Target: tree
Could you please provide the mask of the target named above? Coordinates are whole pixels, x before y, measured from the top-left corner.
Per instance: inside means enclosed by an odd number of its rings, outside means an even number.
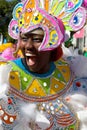
[[[12,17],[12,11],[14,7],[18,2],[18,0],[13,0],[9,1],[5,0],[0,0],[0,33],[2,33],[4,37],[8,38],[6,39],[12,40],[8,34],[8,25]]]

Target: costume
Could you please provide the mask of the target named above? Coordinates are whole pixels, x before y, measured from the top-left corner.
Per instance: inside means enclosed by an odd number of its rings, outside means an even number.
[[[79,73],[77,73],[77,76],[75,72],[80,72],[72,68],[75,68],[76,64],[72,64],[75,58],[67,55],[67,59],[68,63],[63,59],[61,59],[54,63],[52,61],[50,64],[50,69],[47,73],[41,74],[33,73],[28,69],[26,64],[23,59],[19,59],[12,61],[8,62],[4,70],[4,65],[1,66],[0,70],[2,74],[0,78],[1,84],[3,87],[1,93],[0,107],[1,115],[1,129],[10,130],[50,130],[86,130],[86,122],[87,118],[86,115],[84,120],[80,117],[83,113],[87,113],[86,106],[87,102],[86,101],[86,95],[87,87],[86,89],[87,75],[86,71],[85,73],[79,76]],[[22,2],[16,5],[13,11],[13,18],[9,25],[9,33],[13,38],[18,39],[20,45],[20,36],[19,38],[20,33],[26,33],[38,28],[42,28],[45,32],[43,41],[38,50],[39,51],[47,51],[52,50],[58,47],[63,42],[67,39],[67,32],[74,31],[78,30],[84,26],[86,19],[86,13],[85,9],[81,6],[83,2],[82,0],[78,1],[56,0],[49,0],[51,1],[43,0],[22,0]],[[7,75],[3,75],[4,71]],[[9,75],[9,83],[8,81],[8,73]],[[85,100],[80,100],[80,97]]]
[[[8,48],[4,50],[0,56],[3,58],[5,58],[7,60],[12,60],[17,59],[13,56],[13,52],[12,48]]]
[[[78,119],[76,119],[77,117],[74,112],[71,108],[69,109],[66,104],[63,100],[61,96],[65,95],[70,87],[73,80],[73,74],[70,70],[70,68],[67,63],[63,60],[59,60],[56,64],[56,67],[54,63],[51,63],[51,67],[49,71],[45,74],[37,74],[39,75],[30,72],[26,69],[21,60],[23,59],[19,59],[9,63],[12,65],[12,69],[10,73],[10,83],[11,87],[10,90],[10,95],[8,95],[8,103],[5,101],[1,100],[0,103],[3,101],[3,104],[1,109],[4,110],[9,118],[6,120],[4,119],[6,115],[3,115],[3,121],[5,126],[6,124],[6,128],[10,129],[12,124],[13,129],[15,127],[16,123],[21,122],[22,119],[23,121],[23,113],[20,114],[19,110],[24,101],[27,103],[31,103],[29,104],[35,103],[39,112],[43,111],[46,117],[50,122],[48,129],[53,129],[51,130],[58,129],[70,129],[72,128],[73,130],[78,129]],[[38,126],[36,125],[34,129],[41,129],[39,124]],[[10,120],[11,117],[13,120],[12,122],[8,120]],[[46,128],[45,127],[42,126],[42,129]],[[8,109],[4,107],[8,106]],[[39,121],[37,119],[37,125]],[[21,92],[21,93],[19,92],[20,90]],[[16,96],[16,100],[15,98]]]
[[[10,47],[6,47],[8,48],[4,49],[0,55],[0,60],[2,58],[7,61],[9,60],[13,60],[20,57],[23,57],[22,53],[20,49],[16,49],[14,52],[14,48],[12,46]],[[1,48],[3,48],[2,45]]]
[[[13,12],[13,18],[10,23],[9,26],[8,30],[9,34],[12,38],[17,39],[20,43],[20,36],[19,38],[20,33],[26,33],[33,30],[41,27],[44,32],[45,33],[44,38],[40,47],[39,46],[39,51],[43,51],[52,50],[56,48],[62,43],[67,40],[67,36],[68,35],[70,31],[76,31],[82,28],[84,25],[86,21],[86,11],[84,7],[82,7],[82,4],[85,3],[83,0],[78,0],[77,2],[72,0],[54,0],[56,1],[50,0],[51,1],[45,0],[21,0],[23,1],[19,3],[14,7]]]
[[[24,65],[22,59],[18,59],[13,61],[10,61],[5,70],[3,70],[4,68],[2,65],[3,69],[1,68],[2,72],[1,73],[5,71],[5,73],[7,72],[6,76],[7,76],[9,71],[10,71],[9,80],[9,82],[11,86],[9,89],[9,93],[6,97],[6,95],[3,96],[5,97],[0,100],[1,107],[0,110],[4,128],[7,129],[11,130],[25,129],[23,128],[28,129],[30,128],[27,128],[28,124],[27,123],[28,121],[32,122],[33,122],[33,126],[31,129],[40,129],[44,130],[45,129],[49,130],[60,129],[65,129],[63,130],[70,129],[76,130],[80,129],[79,119],[76,114],[76,110],[75,109],[79,109],[83,110],[83,107],[86,112],[85,106],[87,103],[85,95],[87,91],[86,82],[87,84],[87,77],[76,77],[71,70],[70,66],[69,65],[65,60],[61,59],[55,64],[51,63],[50,71],[44,74],[35,74],[29,71]],[[68,97],[71,96],[71,100],[70,98],[71,103],[73,103],[71,107],[69,103],[68,102]],[[5,83],[7,85],[6,77],[4,77],[5,79],[2,83],[3,88]],[[76,108],[76,104],[73,101],[74,98],[76,98],[76,103],[78,103],[78,107]],[[77,99],[81,97],[83,101],[80,101],[80,99]],[[29,109],[33,115],[33,116],[29,113]],[[73,99],[73,95],[77,94]],[[33,114],[32,109],[34,109],[34,114]],[[40,116],[36,113],[42,114]],[[46,118],[44,120],[46,121],[43,121],[43,118]],[[28,111],[27,110],[27,106],[28,108],[29,106]],[[43,112],[45,117],[44,117],[43,117]],[[31,106],[34,105],[35,103],[35,106]],[[3,78],[3,76],[0,77]],[[87,65],[87,60],[86,63]],[[12,65],[12,70],[11,68]],[[84,94],[81,93],[83,92]],[[78,95],[81,94],[80,96]],[[74,104],[74,108],[73,107]]]

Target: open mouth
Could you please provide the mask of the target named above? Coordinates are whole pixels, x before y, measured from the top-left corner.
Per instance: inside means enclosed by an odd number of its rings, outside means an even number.
[[[35,54],[26,53],[25,55],[26,57],[27,64],[30,66],[35,65],[35,64],[37,60],[37,58]]]

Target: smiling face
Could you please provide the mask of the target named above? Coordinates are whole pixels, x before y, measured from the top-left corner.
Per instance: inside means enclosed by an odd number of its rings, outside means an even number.
[[[49,51],[43,51],[45,52],[38,51],[38,49],[42,42],[44,37],[44,33],[43,30],[40,29],[39,31],[37,28],[37,30],[30,32],[29,32],[25,34],[21,34],[20,37],[20,47],[25,58],[26,63],[30,71],[38,73],[44,73],[48,71],[50,66],[50,60],[51,52]]]

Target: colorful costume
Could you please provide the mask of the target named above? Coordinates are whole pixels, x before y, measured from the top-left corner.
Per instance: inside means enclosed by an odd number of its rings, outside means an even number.
[[[86,99],[85,95],[87,90],[86,86],[87,80],[87,75],[83,77],[79,77],[72,69],[69,64],[73,66],[72,62],[74,58],[72,57],[68,57],[68,63],[62,59],[58,60],[55,64],[52,61],[50,64],[50,69],[47,73],[43,74],[38,74],[30,72],[23,60],[24,59],[19,59],[12,61],[8,62],[8,65],[5,65],[5,71],[4,68],[4,64],[1,68],[1,74],[0,80],[3,87],[1,93],[0,107],[1,117],[1,128],[5,130],[72,130],[83,130],[84,126],[82,121],[82,125],[80,122],[81,118],[78,117],[79,113],[75,110],[73,106],[76,103],[72,101],[72,106],[68,102],[71,98],[67,98],[70,94],[72,95],[77,93],[78,95],[83,93],[84,103],[83,105],[82,104],[76,109],[80,109],[80,106],[86,107]],[[16,5],[13,11],[13,18],[9,25],[9,33],[13,38],[18,39],[20,45],[20,38],[19,36],[21,32],[24,33],[28,32],[40,27],[44,30],[45,35],[42,43],[39,48],[39,51],[45,51],[52,50],[56,48],[63,42],[67,40],[66,35],[71,31],[76,31],[83,27],[85,23],[86,19],[86,12],[84,8],[85,7],[81,7],[83,0],[76,1],[70,0],[35,0],[37,1],[31,0],[22,0],[22,2]],[[8,74],[10,71],[9,80],[9,85],[7,80],[3,80],[8,78]],[[7,78],[3,76],[4,70],[6,74]],[[77,105],[79,100],[76,98],[78,101],[75,100]],[[6,85],[8,86],[8,92]],[[10,66],[8,66],[11,65],[11,69]],[[72,99],[73,101],[73,96]]]
[[[74,130],[78,130],[80,125],[79,124],[79,120],[72,105],[71,107],[67,102],[66,97],[75,93],[79,94],[79,92],[87,92],[87,88],[86,85],[87,81],[87,77],[77,78],[73,73],[68,63],[67,63],[62,59],[57,62],[55,65],[52,61],[51,66],[49,72],[48,72],[44,74],[35,74],[30,72],[23,64],[23,59],[20,59],[12,61],[11,60],[10,64],[12,67],[12,69],[9,76],[9,82],[11,87],[9,89],[9,93],[7,96],[7,100],[2,99],[0,100],[1,108],[0,108],[3,125],[5,129],[13,130],[17,130],[21,127],[18,126],[19,123],[22,128],[20,129],[23,129],[22,123],[26,120],[23,124],[27,125],[27,120],[24,115],[23,111],[21,109],[23,104],[26,104],[24,105],[26,108],[29,103],[32,107],[33,102],[36,106],[36,110],[41,113],[45,113],[44,114],[46,118],[49,122],[46,129],[49,130],[60,129],[66,130],[66,129],[70,130],[70,129]],[[33,118],[33,116],[31,120],[34,122],[32,129],[41,130],[39,129],[43,130],[45,128],[42,124],[40,128],[40,124],[37,122],[41,122],[41,118],[40,121],[36,120],[36,116],[35,119],[35,123]],[[7,70],[1,71],[6,73],[6,71]],[[10,68],[8,67],[4,66],[6,67],[4,68]],[[30,110],[31,112],[31,108],[29,106]],[[27,111],[27,115],[29,110]],[[42,121],[43,123],[43,119],[42,117]],[[76,108],[79,109],[80,107]],[[4,86],[3,83],[2,86]],[[82,101],[85,102],[85,101],[86,100]],[[27,129],[26,126],[25,129]]]
[[[17,4],[14,8],[13,13],[13,18],[10,23],[9,26],[9,34],[12,38],[17,39],[20,41],[19,34],[20,36],[20,32],[23,33],[25,33],[31,31],[40,27],[44,32],[45,33],[43,41],[40,47],[39,46],[39,51],[54,50],[52,49],[56,48],[67,39],[68,32],[72,31],[76,31],[82,28],[84,25],[86,21],[86,11],[84,7],[82,7],[82,3],[85,1],[81,0],[76,1],[70,0],[34,0],[22,0],[22,2]]]
[[[13,52],[12,48],[8,48],[4,50],[0,56],[6,60],[12,60],[16,59],[13,54]]]

